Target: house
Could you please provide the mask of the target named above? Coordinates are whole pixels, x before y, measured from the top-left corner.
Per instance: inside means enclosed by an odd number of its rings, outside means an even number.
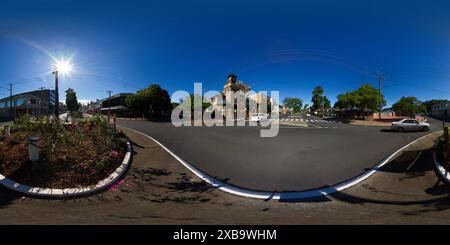
[[[234,74],[230,74],[227,76],[227,80],[221,93],[214,96],[210,99],[212,106],[215,110],[220,110],[224,112],[224,116],[233,115],[236,119],[238,113],[237,98],[234,98],[234,101],[226,101],[231,98],[226,94],[232,93],[241,92],[245,95],[246,99],[246,104],[242,111],[247,118],[250,114],[259,112],[259,105],[263,104],[263,102],[272,102],[270,97],[264,94],[260,93],[251,93],[251,87],[241,81],[237,80],[237,76]],[[234,108],[226,108],[226,103],[234,103]],[[257,106],[255,107],[250,106],[250,103]]]
[[[391,108],[384,108],[383,110],[382,108],[381,117],[384,118],[388,118],[397,117],[397,115],[395,111]],[[372,112],[374,113],[370,116],[373,118],[378,118],[379,116],[379,112],[378,111],[376,112]]]
[[[450,101],[446,101],[448,102],[443,102],[432,106],[431,115],[438,118],[450,118]]]

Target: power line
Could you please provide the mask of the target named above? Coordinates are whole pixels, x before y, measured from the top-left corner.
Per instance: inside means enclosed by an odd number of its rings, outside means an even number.
[[[419,85],[415,83],[409,82],[402,81],[404,82],[402,82],[388,78],[387,77],[386,81],[394,82],[395,84],[393,85],[404,85],[412,87],[415,87],[423,89],[437,93],[439,93],[449,95],[450,93],[450,91],[445,91],[432,88],[427,87],[425,86]],[[391,86],[393,86],[392,84]]]
[[[382,91],[381,93],[382,86],[382,82],[384,79],[384,75],[380,72],[378,72],[378,84],[379,88],[378,90],[379,100],[378,104],[379,102],[379,119],[381,119],[382,105]]]

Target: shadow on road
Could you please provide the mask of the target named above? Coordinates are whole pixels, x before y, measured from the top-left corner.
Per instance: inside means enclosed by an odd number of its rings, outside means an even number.
[[[433,160],[432,159],[433,149],[429,149],[422,151],[405,151],[397,158],[380,169],[379,171],[387,174],[381,177],[376,175],[372,178],[380,178],[377,183],[376,179],[371,183],[356,186],[363,192],[349,192],[345,191],[336,193],[330,195],[333,199],[352,204],[363,204],[367,203],[389,205],[397,205],[408,206],[419,205],[419,209],[401,213],[405,215],[415,215],[420,213],[438,211],[450,209],[450,185],[445,183],[441,182],[434,172]],[[383,182],[388,184],[383,186]]]
[[[312,203],[327,202],[332,201],[331,199],[326,196],[320,196],[318,197],[305,198],[297,199],[283,199],[279,200],[279,202],[286,203],[293,203],[297,202],[308,203]]]
[[[378,131],[382,132],[396,133],[401,134],[401,133],[405,134],[425,132],[421,130],[418,130],[406,131],[400,132],[400,131],[389,128],[385,128],[381,129]]]
[[[0,186],[0,209],[4,208],[15,203],[13,202],[21,197],[22,196],[18,193],[8,189],[2,186]]]
[[[420,200],[406,201],[398,201],[382,200],[372,199],[364,197],[360,197],[348,194],[343,192],[338,192],[340,193],[335,193],[330,195],[335,199],[341,201],[354,204],[372,203],[374,204],[397,205],[407,205],[428,204],[432,204],[441,205],[445,204],[450,209],[450,196],[443,196],[436,198]],[[441,183],[439,186],[431,188],[435,190],[437,188],[441,189],[444,188],[447,194],[449,190],[447,186],[443,187]]]
[[[422,151],[403,151],[402,154],[378,170],[378,171],[382,172],[399,173],[403,173],[407,175],[411,175],[413,176],[418,174],[421,175],[427,171],[431,171],[435,168],[433,166],[432,159],[433,149],[427,149]]]

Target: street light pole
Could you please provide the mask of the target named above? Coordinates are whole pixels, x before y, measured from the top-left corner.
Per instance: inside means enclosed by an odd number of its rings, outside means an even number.
[[[52,73],[55,75],[55,116],[58,121],[59,119],[59,95],[58,78],[58,70],[56,70]]]

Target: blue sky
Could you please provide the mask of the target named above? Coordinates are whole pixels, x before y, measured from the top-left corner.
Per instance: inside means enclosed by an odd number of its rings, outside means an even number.
[[[326,95],[334,102],[337,94],[354,89],[366,82],[377,86],[376,71],[382,71],[386,77],[383,90],[390,106],[402,96],[415,96],[422,100],[437,98],[450,99],[450,1],[348,1],[137,1],[133,0],[121,1],[48,1],[2,0],[0,11],[0,98],[7,95],[7,82],[14,82],[15,92],[21,92],[42,87],[53,88],[53,80],[50,70],[52,61],[48,54],[58,57],[71,57],[77,72],[61,80],[61,92],[70,87],[75,88],[79,99],[88,100],[105,97],[107,89],[116,92],[134,92],[153,83],[159,83],[171,93],[177,90],[193,90],[193,82],[203,82],[205,90],[221,90],[229,72],[237,73],[238,79],[252,85],[253,90],[279,90],[281,97],[299,97],[310,103],[312,89],[317,85],[323,85]]]

